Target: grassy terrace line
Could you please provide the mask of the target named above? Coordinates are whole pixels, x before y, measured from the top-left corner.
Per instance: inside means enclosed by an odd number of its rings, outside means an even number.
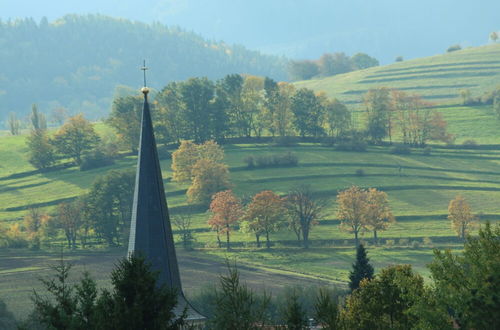
[[[329,97],[335,97],[344,103],[353,104],[360,103],[359,96],[371,88],[382,87],[388,87],[420,94],[425,98],[437,103],[457,104],[460,89],[466,88],[470,89],[473,95],[479,95],[500,85],[500,44],[486,46],[471,48],[435,56],[400,62],[381,67],[374,67],[355,72],[319,79],[297,82],[297,87],[304,87],[313,89],[317,91],[325,91]]]

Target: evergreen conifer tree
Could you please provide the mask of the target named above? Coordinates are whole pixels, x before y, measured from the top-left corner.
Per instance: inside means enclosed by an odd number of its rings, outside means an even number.
[[[307,324],[307,316],[303,306],[299,299],[298,293],[294,290],[287,298],[286,303],[282,312],[283,318],[286,325],[287,329],[296,330],[301,330],[306,328]]]
[[[374,269],[369,263],[369,259],[366,254],[366,250],[362,244],[359,244],[357,248],[356,261],[353,265],[353,269],[350,273],[349,277],[350,281],[349,286],[352,292],[353,291],[358,288],[360,283],[364,279],[373,279]]]

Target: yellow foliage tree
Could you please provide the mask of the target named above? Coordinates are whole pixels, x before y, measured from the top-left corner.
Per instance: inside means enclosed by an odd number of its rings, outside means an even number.
[[[396,221],[389,206],[386,193],[382,191],[379,191],[375,188],[370,188],[367,192],[365,220],[365,224],[367,228],[373,231],[375,243],[378,243],[377,231],[382,231],[387,229],[392,222]]]
[[[190,180],[192,176],[191,172],[194,165],[198,159],[199,151],[198,153],[199,146],[191,141],[183,140],[180,145],[178,149],[172,154],[172,162],[173,178],[172,176],[173,181],[182,182]]]
[[[461,195],[457,195],[454,199],[450,201],[448,208],[448,219],[451,220],[451,225],[460,238],[464,239],[468,232],[471,230],[475,223],[475,217],[472,213],[472,209],[468,203]]]
[[[93,124],[84,118],[82,114],[80,114],[70,118],[58,131],[54,137],[54,143],[57,150],[65,156],[73,158],[76,164],[80,165],[82,161],[82,155],[96,146],[100,139],[97,133],[95,132]]]
[[[352,186],[352,187],[339,193],[337,196],[337,202],[338,208],[337,213],[337,217],[341,222],[341,229],[349,232],[354,233],[356,246],[359,244],[358,237],[359,233],[366,228],[365,216],[367,211],[367,191],[356,186]]]
[[[179,182],[185,182],[191,180],[193,177],[193,169],[198,160],[203,159],[207,159],[216,162],[222,162],[224,155],[223,149],[214,141],[207,141],[203,144],[199,145],[189,141],[184,140],[176,151],[172,155],[172,160],[173,180]]]
[[[32,207],[24,217],[24,226],[28,235],[29,240],[33,249],[40,249],[40,239],[42,235],[42,229],[47,223],[50,217],[49,215],[45,214],[38,208]]]
[[[207,205],[215,193],[228,189],[231,185],[229,179],[229,172],[227,166],[224,164],[218,163],[210,159],[204,158],[200,158],[195,164],[192,169],[192,183],[187,192],[188,200],[191,203],[198,203]]]

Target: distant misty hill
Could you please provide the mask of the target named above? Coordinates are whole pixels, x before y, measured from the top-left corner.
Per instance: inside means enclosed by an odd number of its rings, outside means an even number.
[[[44,18],[38,23],[31,19],[26,19],[8,22],[0,22],[0,121],[5,120],[10,111],[23,115],[29,112],[32,104],[37,103],[44,113],[61,106],[67,108],[72,113],[83,112],[94,118],[103,116],[109,109],[114,93],[142,86],[142,73],[139,69],[143,59],[147,59],[148,73],[148,84],[154,88],[163,88],[169,81],[186,79],[195,76],[205,76],[211,79],[216,79],[230,73],[266,75],[282,81],[286,79],[286,59],[273,56],[267,56],[240,46],[230,46],[222,42],[208,41],[196,34],[158,24],[150,25],[98,15],[79,16],[69,15],[50,23]],[[116,88],[121,85],[129,87]]]

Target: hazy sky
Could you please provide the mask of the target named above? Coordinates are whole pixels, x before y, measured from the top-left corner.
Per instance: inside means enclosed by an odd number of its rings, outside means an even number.
[[[459,43],[463,46],[474,46],[487,43],[489,32],[500,30],[500,0],[419,0],[415,1],[393,0],[196,0],[92,0],[78,1],[22,0],[12,1],[0,0],[0,18],[32,17],[38,20],[45,15],[50,21],[69,13],[97,13],[147,22],[157,21],[169,25],[177,25],[185,29],[194,31],[209,39],[223,40],[229,43],[238,43],[250,48],[297,58],[315,58],[326,52],[344,51],[349,54],[361,51],[371,54],[386,63],[393,61],[398,54],[408,58],[432,55],[443,52],[449,45]]]

